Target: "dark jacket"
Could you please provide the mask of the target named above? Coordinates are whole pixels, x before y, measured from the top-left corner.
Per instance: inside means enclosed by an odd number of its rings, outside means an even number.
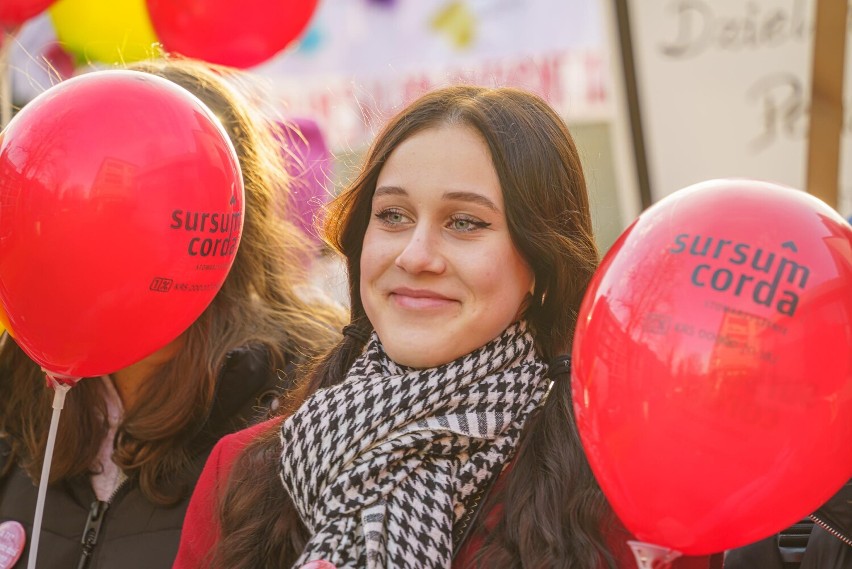
[[[151,569],[171,567],[177,550],[185,512],[189,501],[189,494],[173,507],[158,506],[146,500],[134,479],[126,480],[107,504],[98,500],[86,475],[48,487],[37,561],[38,569],[64,569],[78,567],[89,569],[121,568],[126,569]],[[264,407],[269,405],[278,391],[285,386],[275,370],[271,370],[265,350],[255,349],[239,349],[229,355],[218,384],[213,410],[203,429],[192,440],[193,459],[185,480],[190,486],[194,485],[215,442],[224,435],[242,428],[266,416]],[[37,496],[37,488],[22,469],[15,467],[0,482],[0,522],[15,520],[21,523],[27,531],[27,545],[32,541],[31,532]],[[29,552],[27,548],[14,568],[26,568]],[[84,533],[93,543],[88,554],[84,553]],[[0,447],[0,461],[7,448]]]
[[[852,481],[850,481],[825,504],[810,516],[814,523],[798,569],[852,569]],[[724,567],[728,569],[788,569],[792,564],[785,562],[779,547],[779,539],[777,534],[758,542],[727,552]]]
[[[801,565],[801,569],[852,569],[852,481],[850,481],[823,506],[810,516],[815,523]]]

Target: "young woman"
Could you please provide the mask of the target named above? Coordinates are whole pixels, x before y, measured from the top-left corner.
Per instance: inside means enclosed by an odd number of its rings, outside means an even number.
[[[219,116],[236,148],[245,182],[245,221],[241,243],[231,271],[211,305],[183,335],[157,353],[108,377],[84,379],[68,393],[58,432],[38,556],[39,568],[87,567],[166,568],[173,564],[188,498],[213,444],[222,436],[258,421],[281,390],[291,387],[293,367],[305,357],[324,352],[338,340],[342,322],[339,308],[316,299],[305,301],[301,265],[308,253],[303,246],[306,238],[280,218],[276,201],[287,198],[278,142],[228,79],[228,71],[186,59],[137,64],[133,68],[167,78],[193,92]],[[50,417],[52,395],[38,366],[32,363],[12,339],[6,338],[0,354],[0,522],[17,521],[30,531],[36,505],[36,483],[40,473]],[[17,566],[24,566],[29,552],[25,550]]]
[[[359,178],[336,200],[327,218],[327,238],[347,258],[352,317],[341,342],[319,365],[279,418],[223,439],[210,457],[189,508],[176,567],[316,567],[321,560],[337,567],[637,567],[625,543],[630,537],[611,513],[587,463],[574,426],[567,361],[580,300],[597,263],[585,183],[577,150],[563,122],[539,97],[518,90],[460,86],[435,91],[419,99],[389,122],[373,145]],[[683,560],[674,567],[709,567],[708,558]]]

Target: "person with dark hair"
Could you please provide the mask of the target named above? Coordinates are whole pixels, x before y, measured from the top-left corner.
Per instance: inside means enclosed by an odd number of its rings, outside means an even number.
[[[146,568],[171,567],[178,547],[181,526],[190,495],[210,451],[220,437],[268,417],[270,404],[293,384],[296,367],[308,357],[325,352],[338,341],[344,311],[318,294],[309,295],[302,265],[307,256],[306,237],[280,216],[277,202],[286,196],[288,179],[281,161],[280,146],[265,120],[242,95],[232,71],[183,58],[136,63],[130,69],[163,77],[191,91],[216,114],[235,146],[245,184],[245,219],[241,242],[229,274],[209,307],[182,335],[158,352],[109,376],[83,379],[68,394],[61,418],[51,471],[37,565],[44,568],[99,567]],[[39,367],[7,336],[0,350],[0,522],[15,521],[25,528],[29,540],[51,412],[52,394]],[[23,566],[29,552],[25,550],[17,566]]]
[[[387,124],[370,149],[359,177],[331,203],[326,219],[326,240],[346,258],[350,295],[350,321],[338,346],[318,363],[283,406],[280,417],[223,439],[213,451],[192,499],[175,567],[256,568],[267,567],[636,567],[625,541],[631,537],[612,513],[588,465],[573,418],[568,361],[580,301],[598,262],[584,177],[577,150],[565,123],[540,97],[517,89],[458,86],[434,91],[415,101]],[[709,567],[708,557],[681,559],[673,567]]]

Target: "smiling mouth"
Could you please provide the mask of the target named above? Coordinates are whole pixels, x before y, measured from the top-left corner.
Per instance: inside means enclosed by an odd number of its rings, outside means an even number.
[[[406,309],[419,310],[442,309],[457,304],[457,301],[452,299],[441,296],[418,293],[400,292],[391,292],[389,296],[393,304]]]

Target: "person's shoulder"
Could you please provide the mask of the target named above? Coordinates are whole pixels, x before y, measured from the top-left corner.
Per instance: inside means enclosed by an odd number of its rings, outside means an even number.
[[[233,449],[239,451],[259,437],[278,427],[282,421],[282,417],[274,417],[229,434],[222,437],[217,444],[221,451]]]
[[[277,428],[281,418],[276,417],[223,436],[215,444],[207,458],[195,489],[193,499],[195,499],[195,494],[211,493],[212,489],[221,487],[229,477],[238,458],[247,447],[255,440],[264,436]]]
[[[277,428],[280,424],[282,417],[273,417],[273,418],[250,426],[241,430],[234,432],[224,436],[217,442],[212,454],[215,455],[219,465],[230,465],[236,458],[251,442]]]

